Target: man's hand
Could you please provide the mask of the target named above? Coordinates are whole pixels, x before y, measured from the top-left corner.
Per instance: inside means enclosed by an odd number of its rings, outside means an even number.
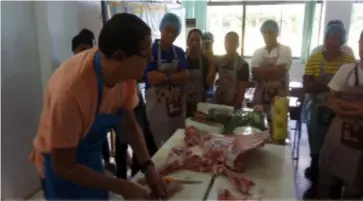
[[[146,181],[149,187],[152,191],[153,195],[158,196],[159,199],[164,199],[168,196],[167,193],[165,185],[162,179],[159,174],[156,170],[154,166],[149,166],[146,172]]]
[[[124,188],[119,190],[120,191],[116,191],[121,195],[122,195],[125,200],[146,200],[149,198],[150,192],[147,188],[135,182],[130,182],[126,185],[121,187]]]
[[[148,75],[149,82],[152,84],[160,84],[165,80],[166,76],[165,74],[157,71],[150,71],[152,72],[148,72],[147,77]]]

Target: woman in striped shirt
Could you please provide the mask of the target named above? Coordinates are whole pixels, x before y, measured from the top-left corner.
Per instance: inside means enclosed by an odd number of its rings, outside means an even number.
[[[304,90],[312,96],[312,108],[309,126],[311,130],[309,133],[309,140],[311,155],[311,179],[312,183],[311,187],[304,195],[305,198],[314,198],[317,193],[317,189],[319,174],[318,165],[320,149],[322,145],[331,121],[334,116],[333,112],[324,106],[324,103],[326,95],[329,90],[327,85],[330,80],[342,65],[345,64],[355,62],[353,57],[341,51],[341,47],[345,42],[345,31],[343,27],[339,25],[332,25],[327,28],[324,40],[324,49],[312,54],[307,62],[303,79]]]

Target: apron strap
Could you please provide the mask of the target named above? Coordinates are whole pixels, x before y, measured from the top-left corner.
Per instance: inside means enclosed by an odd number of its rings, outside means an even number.
[[[359,68],[358,64],[360,63],[357,63],[354,69],[355,81],[355,86],[359,86],[360,82],[358,72],[358,66]]]
[[[96,73],[97,77],[97,83],[98,97],[96,113],[98,113],[100,107],[102,102],[103,92],[103,78],[101,68],[100,56],[100,52],[98,51],[97,51],[94,58],[94,69]]]

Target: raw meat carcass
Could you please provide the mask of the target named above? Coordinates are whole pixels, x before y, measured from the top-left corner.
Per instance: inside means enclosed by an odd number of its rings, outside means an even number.
[[[224,189],[218,189],[218,193],[217,200],[219,201],[223,201],[227,200],[230,201],[237,200],[235,201],[248,200],[249,198],[249,196],[239,197],[233,196],[231,192],[229,191],[231,190],[226,189],[222,188]]]
[[[185,141],[187,146],[195,146],[197,145],[202,148],[204,153],[204,157],[213,161],[217,161],[218,163],[222,163],[232,169],[239,172],[243,172],[243,155],[248,151],[259,147],[264,145],[269,139],[269,132],[261,132],[250,135],[219,136],[206,133],[198,130],[193,127],[189,127],[191,128],[186,129],[185,137]]]
[[[185,146],[173,147],[169,154],[166,162],[158,168],[158,170],[161,176],[165,176],[174,172],[181,170],[188,170],[198,172],[208,172],[213,173],[216,175],[225,175],[234,187],[241,193],[248,196],[252,187],[255,185],[253,181],[247,179],[240,174],[243,170],[243,157],[246,152],[252,149],[262,146],[269,138],[269,134],[265,132],[258,133],[251,135],[219,136],[210,134],[206,132],[202,132],[197,129],[191,127],[186,129],[185,136]],[[198,154],[192,151],[191,148],[198,146],[202,151]],[[140,180],[140,183],[145,183],[145,180]]]

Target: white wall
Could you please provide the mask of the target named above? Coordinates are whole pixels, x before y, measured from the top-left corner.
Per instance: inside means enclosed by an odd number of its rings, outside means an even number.
[[[1,197],[5,199],[10,198],[18,199],[27,197],[36,190],[39,189],[40,184],[34,166],[28,162],[28,158],[32,145],[32,140],[37,129],[38,122],[42,101],[41,74],[40,63],[38,55],[38,50],[36,30],[33,28],[36,26],[33,2],[24,2],[10,1],[8,2],[1,2],[1,65],[2,69],[1,74],[2,85],[1,96],[1,133],[2,137],[1,144]]]
[[[1,172],[1,199],[24,199],[34,194],[40,187],[39,179],[34,166],[27,159],[32,147],[32,142],[37,130],[39,117],[42,105],[43,90],[51,75],[60,63],[72,55],[71,46],[71,39],[83,28],[87,28],[94,32],[97,38],[101,27],[101,2],[94,1],[72,2],[31,2],[13,2],[1,2],[1,49],[2,63],[1,79],[2,83],[1,100],[1,122],[2,126],[1,161],[2,165]]]

